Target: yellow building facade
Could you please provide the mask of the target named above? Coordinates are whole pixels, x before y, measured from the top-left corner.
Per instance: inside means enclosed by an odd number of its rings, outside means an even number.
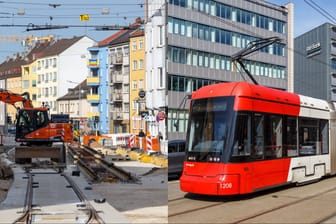
[[[21,77],[10,77],[6,79],[7,83],[7,90],[11,91],[11,92],[19,94],[23,93],[22,91],[21,84],[22,80]],[[8,104],[6,108],[7,108],[7,116],[10,116],[12,121],[14,122],[14,119],[15,121],[17,111],[13,105]],[[17,105],[23,105],[18,103]]]
[[[144,32],[141,30],[136,30],[130,37],[130,133],[138,134],[141,129],[146,133],[146,120],[145,95],[146,91],[145,72],[145,43]]]
[[[37,98],[37,79],[36,68],[37,64],[36,60],[30,63],[22,66],[22,92],[29,92],[30,96],[30,100],[31,98],[34,107],[38,107],[42,105],[40,105],[39,106],[36,100]]]

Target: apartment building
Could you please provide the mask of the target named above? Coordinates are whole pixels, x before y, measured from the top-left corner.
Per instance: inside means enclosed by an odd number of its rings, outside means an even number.
[[[98,128],[100,132],[104,134],[113,133],[130,133],[130,65],[130,37],[136,32],[142,22],[138,18],[135,23],[130,25],[128,29],[121,30],[101,41],[95,46],[88,49],[90,55],[88,64],[89,70],[87,84],[90,88],[90,92],[86,97],[96,111],[94,116],[99,116],[99,121]]]
[[[144,33],[142,29],[138,29],[130,34],[130,96],[130,133],[137,134],[142,130],[146,133],[147,131],[146,119],[149,122],[148,112],[146,110],[146,102],[145,100],[146,96],[145,73],[145,42]]]
[[[37,96],[38,92],[37,87],[37,59],[43,55],[43,50],[45,50],[52,43],[50,42],[54,40],[54,38],[50,36],[50,38],[45,40],[46,41],[39,41],[35,43],[34,42],[34,47],[24,56],[24,60],[25,62],[22,66],[22,72],[21,77],[22,81],[21,85],[22,89],[22,92],[28,92],[30,93],[30,97],[34,106],[37,107],[41,106],[37,101]]]
[[[21,80],[21,66],[25,63],[23,55],[17,54],[10,58],[8,57],[0,66],[0,84],[3,89],[10,91],[14,93],[20,94],[22,93]],[[15,107],[11,105],[0,102],[0,132],[4,133],[7,132],[9,126],[11,126],[15,119],[17,111]],[[17,103],[16,106],[22,106],[22,103]]]
[[[58,111],[56,100],[60,97],[65,95],[68,89],[79,83],[85,79],[87,75],[87,60],[89,56],[87,49],[95,44],[94,39],[84,36],[67,39],[60,39],[50,44],[50,46],[43,50],[43,55],[36,60],[37,92],[37,98],[36,100],[39,105],[49,105],[51,114],[56,114]]]
[[[73,128],[76,130],[80,130],[84,133],[86,132],[88,133],[96,130],[96,124],[87,118],[91,118],[87,116],[91,111],[91,104],[87,100],[87,94],[89,93],[89,89],[87,85],[87,81],[86,79],[80,83],[73,88],[68,89],[67,93],[63,96],[57,99],[57,106],[59,114],[69,114],[70,117],[73,123]]]

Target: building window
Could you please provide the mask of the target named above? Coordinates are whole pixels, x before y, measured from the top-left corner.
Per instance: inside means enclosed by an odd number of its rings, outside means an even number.
[[[129,103],[125,103],[124,106],[125,112],[129,112]]]
[[[132,43],[132,49],[133,51],[137,50],[137,43],[138,42],[134,41]]]
[[[179,75],[173,75],[169,74],[168,77],[168,82],[167,87],[169,91],[179,91],[184,92],[186,91],[191,92],[196,90],[204,86],[217,83],[218,81],[205,79],[197,78],[186,77]]]
[[[161,67],[158,68],[159,78],[159,87],[162,88],[163,88],[164,85],[162,84],[164,83],[163,79],[164,79],[163,75],[163,71]]]
[[[141,79],[139,81],[139,89],[144,89],[144,81],[145,80]]]
[[[137,106],[138,104],[137,100],[133,100],[132,103],[132,108],[133,110],[137,110]]]
[[[170,31],[168,28],[168,33],[171,33],[184,36],[184,35],[198,39],[224,44],[236,47],[243,48],[250,42],[256,40],[256,38],[252,36],[247,35],[226,30],[220,29],[216,27],[207,26],[200,24],[190,22],[175,18],[168,19],[168,21],[174,29]],[[285,52],[284,49],[285,45],[283,44],[276,43],[265,49],[262,49],[259,51],[280,56],[285,56]],[[179,28],[182,23],[183,25],[183,31]]]
[[[144,61],[145,60],[141,59],[139,61],[139,69],[144,69]]]
[[[137,82],[138,81],[134,80],[132,82],[132,89],[135,90],[137,89]]]
[[[144,47],[144,45],[143,40],[140,40],[139,43],[139,48],[141,51]]]
[[[199,51],[186,49],[172,46],[168,46],[168,61],[171,62],[201,67],[209,67],[213,69],[219,70],[223,70],[232,71],[231,62],[230,57],[216,54]],[[286,79],[286,67],[282,66],[257,62],[246,60],[244,62],[249,71],[254,75],[264,75],[273,78],[277,78]]]
[[[24,80],[23,83],[23,87],[24,89],[28,89],[29,87],[29,80]]]
[[[168,113],[168,132],[184,132],[188,131],[186,130],[188,125],[188,119],[189,115],[188,111],[182,110],[169,110]],[[176,127],[175,123],[179,125]]]
[[[135,60],[133,60],[132,64],[132,68],[133,70],[137,70],[137,61]]]

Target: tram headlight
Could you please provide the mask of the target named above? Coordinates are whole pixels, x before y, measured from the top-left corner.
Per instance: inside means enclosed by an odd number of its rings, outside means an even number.
[[[187,157],[188,161],[195,161],[196,160],[196,156],[189,156]]]
[[[220,162],[220,157],[218,156],[210,156],[209,158],[208,156],[208,161],[211,162]]]

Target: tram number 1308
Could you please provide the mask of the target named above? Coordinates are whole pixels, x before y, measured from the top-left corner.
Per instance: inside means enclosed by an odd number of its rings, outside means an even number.
[[[220,183],[220,188],[223,189],[231,189],[233,185],[231,182],[227,182],[229,183]]]

